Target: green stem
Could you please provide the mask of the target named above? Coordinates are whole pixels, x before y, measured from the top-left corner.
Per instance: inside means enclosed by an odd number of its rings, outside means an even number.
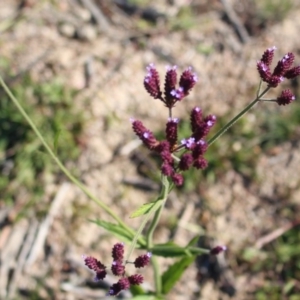
[[[164,176],[162,182],[163,180],[162,193],[162,203],[160,207],[155,213],[155,215],[150,225],[149,230],[148,230],[146,239],[147,241],[147,248],[149,249],[153,247],[153,234],[157,226],[161,216],[163,209],[169,193],[169,183],[166,177]]]
[[[147,244],[147,248],[149,249],[153,247],[153,235],[156,228],[158,224],[164,207],[170,191],[171,190],[169,181],[168,180],[166,176],[163,176],[162,179],[162,203],[158,210],[155,213],[155,215],[150,225],[146,238]],[[162,284],[159,265],[155,256],[152,256],[151,261],[154,272],[154,278],[156,294],[160,296],[162,289]]]
[[[237,121],[245,114],[259,101],[261,100],[259,99],[269,91],[270,87],[268,87],[259,95],[248,105],[238,114],[222,128],[208,141],[208,145],[210,146],[213,143],[222,135]]]
[[[162,291],[162,283],[159,265],[156,257],[154,256],[152,256],[151,259],[151,263],[153,268],[154,274],[154,279],[156,294],[157,296],[161,295]]]
[[[102,202],[88,190],[86,186],[84,185],[71,174],[65,167],[47,143],[38,129],[31,119],[17,100],[3,80],[0,75],[0,83],[6,93],[12,101],[22,115],[26,120],[41,142],[49,154],[59,167],[64,174],[76,185],[91,199],[97,204],[106,212],[125,229],[133,235],[134,231],[125,224],[109,207]]]
[[[148,213],[143,220],[140,226],[136,232],[136,233],[131,243],[131,245],[125,260],[126,262],[129,261],[129,258],[131,255],[136,246],[138,238],[139,238],[143,230],[149,219],[152,215],[152,213]]]

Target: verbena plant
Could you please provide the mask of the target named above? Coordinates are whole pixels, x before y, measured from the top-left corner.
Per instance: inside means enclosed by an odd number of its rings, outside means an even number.
[[[133,130],[149,150],[155,152],[161,159],[161,192],[155,201],[143,205],[131,214],[131,218],[142,217],[141,224],[137,230],[130,227],[108,206],[96,197],[66,169],[23,108],[0,77],[0,83],[2,87],[36,134],[50,155],[67,177],[104,210],[115,222],[109,222],[98,220],[95,223],[117,237],[123,242],[131,245],[124,256],[125,250],[123,243],[117,243],[112,248],[113,261],[111,267],[111,271],[114,275],[119,277],[118,281],[110,287],[108,294],[115,297],[123,290],[131,288],[135,299],[162,299],[167,295],[186,269],[195,259],[197,255],[205,254],[216,255],[226,250],[226,246],[218,246],[212,249],[203,249],[195,246],[199,236],[194,237],[184,248],[170,241],[163,244],[156,244],[153,240],[153,235],[156,229],[166,202],[172,189],[183,184],[184,179],[183,173],[190,169],[203,170],[209,165],[204,156],[210,146],[253,107],[259,102],[273,102],[279,105],[287,105],[294,101],[295,97],[289,89],[284,89],[276,99],[268,99],[264,98],[268,91],[279,86],[284,79],[292,79],[300,75],[300,66],[293,67],[294,53],[286,53],[271,72],[271,65],[275,50],[275,46],[266,50],[257,64],[257,69],[261,80],[254,100],[249,103],[246,107],[209,139],[207,137],[211,129],[217,121],[214,115],[205,116],[199,107],[195,107],[190,114],[190,133],[179,141],[177,134],[179,120],[173,116],[173,107],[180,104],[193,88],[197,81],[197,77],[191,68],[186,69],[181,75],[177,84],[177,66],[167,68],[164,85],[164,91],[161,90],[159,75],[154,65],[150,64],[147,68],[148,72],[144,81],[145,88],[153,98],[161,101],[164,105],[168,114],[165,130],[165,140],[159,140],[139,120],[131,119]],[[139,274],[126,274],[126,266],[133,263],[137,269],[147,266],[150,262],[154,271],[154,290],[150,291],[143,290],[140,285],[143,281],[143,276]],[[96,273],[95,280],[103,280],[107,273],[107,267],[96,258],[89,256],[83,256],[86,266]],[[173,258],[177,260],[162,274],[157,263],[157,256]],[[135,248],[144,249],[147,253],[132,260],[132,253]],[[145,229],[147,222],[149,226]]]

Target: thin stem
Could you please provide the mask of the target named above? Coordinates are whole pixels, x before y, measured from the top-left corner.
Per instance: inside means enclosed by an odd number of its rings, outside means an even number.
[[[131,245],[125,260],[126,262],[129,261],[129,258],[131,255],[136,246],[138,238],[139,238],[143,230],[149,219],[152,215],[152,213],[148,213],[145,217],[140,225],[140,226],[136,232],[136,233],[131,243]]]
[[[147,242],[147,249],[151,248],[152,246],[152,236],[153,232],[151,232],[157,226],[153,227],[154,220],[158,219],[157,218],[157,214],[162,208],[170,190],[169,182],[166,177],[167,176],[163,176],[162,179],[162,190],[160,195],[155,202],[154,206],[152,211],[146,214],[136,233],[132,242],[125,261],[128,261],[136,245],[137,240],[142,232],[148,221],[154,212],[155,212],[155,216],[150,226],[150,228],[147,234],[147,241],[149,241],[149,233],[150,231],[151,238],[151,245],[149,248],[149,242]]]
[[[161,278],[159,265],[156,257],[154,256],[152,256],[151,259],[151,263],[153,268],[154,274],[154,281],[155,285],[156,295],[160,295],[162,291],[162,282]]]
[[[259,98],[259,94],[261,89],[262,84],[262,80],[260,80],[256,95],[257,98]]]
[[[259,99],[269,91],[270,87],[268,87],[259,95],[248,105],[238,114],[222,128],[208,141],[208,145],[210,146],[213,143],[222,135],[237,121],[245,114],[259,101],[261,100]]]
[[[125,229],[132,234],[135,232],[125,224],[108,206],[101,201],[89,191],[85,185],[84,185],[71,174],[65,167],[45,140],[40,132],[34,123],[25,111],[3,80],[0,75],[0,83],[3,88],[9,97],[22,115],[26,120],[41,142],[49,154],[64,174],[88,196],[92,200],[102,208],[106,212]]]
[[[147,248],[149,249],[153,247],[153,234],[158,224],[164,207],[170,191],[171,189],[170,184],[166,176],[163,176],[162,179],[162,203],[158,210],[155,213],[155,215],[150,225],[147,235],[146,239],[147,241]],[[156,291],[157,295],[161,294],[162,288],[161,276],[160,273],[159,269],[159,265],[155,256],[152,256],[151,261],[152,266],[154,271],[154,279]]]
[[[153,234],[157,226],[161,216],[163,209],[169,193],[169,183],[167,179],[164,175],[163,180],[163,182],[166,182],[163,184],[162,191],[162,203],[160,207],[155,213],[155,215],[150,225],[149,230],[148,230],[146,239],[147,241],[147,248],[149,249],[153,247]]]
[[[277,99],[259,99],[260,102],[277,102]]]

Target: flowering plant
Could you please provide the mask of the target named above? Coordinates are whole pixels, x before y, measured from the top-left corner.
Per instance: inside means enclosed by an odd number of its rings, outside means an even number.
[[[162,102],[169,112],[165,128],[165,139],[160,141],[155,136],[152,131],[146,128],[141,120],[131,119],[133,131],[148,149],[158,154],[161,159],[161,193],[155,201],[145,204],[132,213],[131,217],[143,216],[140,227],[136,231],[130,227],[104,203],[98,199],[64,167],[52,149],[47,143],[40,132],[0,77],[0,84],[34,131],[43,144],[50,155],[69,179],[94,201],[109,215],[114,219],[115,223],[100,220],[95,223],[130,244],[126,257],[124,257],[124,243],[118,243],[113,246],[112,251],[113,261],[111,267],[112,274],[121,278],[109,288],[108,295],[116,296],[122,291],[144,283],[142,274],[127,275],[126,266],[131,263],[137,268],[145,267],[151,262],[154,272],[154,280],[155,288],[151,291],[131,289],[134,295],[143,294],[145,299],[160,299],[169,292],[188,266],[194,261],[197,255],[205,254],[216,255],[226,250],[226,246],[218,246],[212,249],[202,249],[195,246],[198,236],[191,240],[189,244],[183,247],[170,242],[163,244],[155,244],[153,240],[153,234],[159,222],[161,214],[170,192],[174,187],[182,185],[184,181],[183,173],[192,168],[200,170],[205,169],[209,163],[204,157],[210,146],[214,142],[222,135],[237,121],[259,102],[274,102],[281,106],[292,103],[296,98],[289,89],[285,89],[274,99],[263,98],[269,90],[277,87],[286,79],[290,80],[300,75],[300,65],[293,67],[294,53],[286,53],[271,72],[271,65],[274,56],[275,46],[266,50],[257,64],[257,69],[261,79],[255,99],[250,103],[222,128],[209,139],[207,137],[217,120],[214,115],[204,115],[200,107],[195,107],[190,114],[190,134],[178,141],[178,127],[179,119],[173,116],[173,109],[175,105],[179,105],[187,97],[199,79],[189,66],[181,75],[177,87],[177,66],[167,67],[164,84],[164,91],[161,90],[159,74],[154,65],[150,64],[147,68],[147,74],[144,80],[144,87],[151,97]],[[107,267],[96,258],[91,256],[83,256],[85,265],[96,273],[95,280],[105,280]],[[158,256],[180,258],[170,266],[168,270],[161,274],[156,258]],[[129,260],[135,247],[147,251],[147,253],[139,256],[133,261]],[[150,223],[146,231],[143,230],[148,222]],[[263,82],[267,85],[262,89]]]

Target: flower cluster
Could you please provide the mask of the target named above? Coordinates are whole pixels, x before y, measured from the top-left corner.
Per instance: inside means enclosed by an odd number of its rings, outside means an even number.
[[[114,296],[119,294],[123,290],[129,289],[131,285],[140,285],[143,281],[143,276],[139,274],[135,274],[130,276],[126,276],[125,271],[125,267],[128,262],[124,263],[124,246],[122,243],[118,243],[113,246],[112,253],[113,261],[111,267],[112,273],[116,276],[121,276],[117,283],[113,284],[110,288],[108,295]],[[92,270],[96,273],[95,281],[103,280],[106,276],[106,266],[101,263],[100,261],[93,257],[89,256],[83,256],[84,261],[86,266]],[[136,268],[141,268],[146,266],[150,263],[151,254],[149,251],[147,254],[137,257],[133,263]]]
[[[152,132],[144,126],[142,122],[138,120],[131,119],[133,130],[142,141],[147,148],[158,153],[162,160],[161,170],[162,174],[171,178],[174,183],[178,186],[183,185],[183,177],[181,172],[193,167],[200,169],[206,168],[208,164],[203,155],[206,151],[208,146],[204,139],[216,121],[216,117],[212,115],[204,116],[200,107],[195,107],[190,114],[191,134],[179,143],[177,133],[179,120],[176,118],[168,118],[165,130],[165,140],[159,142]],[[179,87],[176,89],[177,77],[176,66],[168,67],[165,78],[164,97],[160,89],[159,78],[158,72],[152,63],[147,68],[148,72],[144,81],[144,85],[146,89],[153,98],[159,99],[171,110],[177,101],[180,101],[187,96],[197,81],[197,76],[192,72],[190,67],[185,70],[182,74],[179,81]],[[174,153],[181,151],[181,158],[174,157]]]
[[[266,50],[263,54],[261,59],[257,63],[257,68],[259,73],[262,80],[267,83],[269,87],[274,88],[278,86],[285,79],[292,79],[300,75],[300,65],[298,66],[292,67],[295,58],[294,54],[290,52],[284,55],[282,59],[278,61],[278,62],[272,73],[270,69],[270,66],[273,60],[274,54],[276,47],[273,47]],[[280,96],[275,101],[280,105],[285,105],[290,103],[295,100],[295,97],[290,90],[287,89],[282,92]]]
[[[160,80],[159,75],[153,63],[147,66],[147,74],[144,80],[144,87],[153,98],[161,100],[168,108],[174,107],[175,103],[182,100],[183,98],[187,96],[196,83],[198,79],[195,73],[193,73],[191,67],[188,68],[181,74],[179,82],[179,86],[180,87],[176,88],[177,82],[177,66],[172,67],[168,66],[165,78],[164,92],[163,94],[160,88]]]

